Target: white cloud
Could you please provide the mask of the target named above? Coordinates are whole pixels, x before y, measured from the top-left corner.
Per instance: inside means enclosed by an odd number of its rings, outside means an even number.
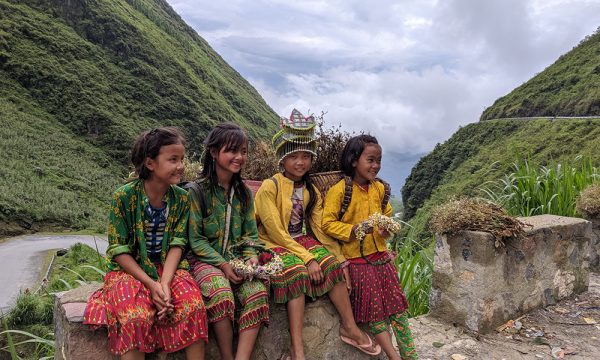
[[[600,2],[580,0],[407,1],[341,1],[296,1],[270,0],[213,2],[204,0],[168,0],[175,10],[235,68],[252,83],[275,111],[287,116],[294,106],[303,112],[327,110],[326,121],[332,125],[340,123],[349,130],[367,130],[378,137],[387,152],[414,154],[430,151],[437,142],[445,141],[460,125],[477,121],[484,108],[552,63],[600,25]]]

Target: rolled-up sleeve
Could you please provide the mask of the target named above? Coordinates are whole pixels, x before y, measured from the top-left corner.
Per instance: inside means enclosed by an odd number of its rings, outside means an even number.
[[[133,228],[132,224],[128,224],[127,211],[128,202],[126,200],[126,193],[122,191],[118,191],[114,193],[109,214],[108,237],[109,245],[106,252],[108,260],[114,260],[115,257],[122,254],[133,254],[134,240],[133,234],[128,230]]]
[[[174,233],[173,237],[170,242],[169,247],[182,247],[184,250],[188,243],[188,235],[187,230],[190,212],[190,206],[189,195],[187,194],[180,199],[182,199],[179,205],[178,214],[178,219],[174,226]]]

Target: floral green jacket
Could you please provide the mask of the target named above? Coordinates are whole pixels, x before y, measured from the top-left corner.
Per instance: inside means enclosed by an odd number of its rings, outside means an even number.
[[[119,266],[114,259],[118,255],[127,253],[131,255],[150,278],[158,280],[158,273],[155,265],[148,259],[144,234],[144,211],[149,201],[145,193],[143,180],[137,179],[120,187],[114,192],[109,216],[108,237],[109,245],[106,252],[109,270],[120,270]],[[164,230],[161,255],[161,263],[164,263],[169,249],[174,246],[185,248],[188,242],[186,231],[189,216],[190,202],[185,190],[173,185],[169,188],[163,200],[168,205],[168,215]],[[179,268],[188,269],[187,261],[183,260],[179,264]]]
[[[254,203],[252,197],[248,189],[250,201],[246,209],[242,209],[241,203],[237,196],[233,197],[232,203],[230,229],[227,245],[224,249],[224,235],[226,224],[227,199],[224,187],[218,186],[213,193],[205,182],[200,182],[203,199],[202,203],[194,191],[190,191],[190,198],[191,204],[188,231],[192,252],[199,260],[217,267],[230,260],[232,256],[247,258],[257,255],[256,247],[260,247],[255,216]],[[201,204],[206,204],[205,217],[201,208]]]

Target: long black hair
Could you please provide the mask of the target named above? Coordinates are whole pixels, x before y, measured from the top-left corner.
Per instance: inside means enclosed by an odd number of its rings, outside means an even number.
[[[306,172],[302,177],[302,181],[304,181],[307,190],[308,190],[310,198],[308,203],[306,207],[305,213],[309,215],[310,216],[315,205],[316,201],[316,196],[317,198],[315,187],[312,183],[309,172]]]
[[[356,169],[352,164],[359,159],[366,146],[371,144],[378,145],[377,139],[373,136],[364,134],[350,138],[345,145],[340,158],[340,167],[345,176],[354,177]]]
[[[210,190],[214,193],[218,185],[218,180],[216,172],[216,159],[212,156],[211,151],[220,152],[224,147],[226,151],[237,151],[244,145],[248,145],[248,138],[244,131],[236,124],[227,122],[219,124],[214,127],[208,135],[204,142],[204,147],[203,166],[201,174],[201,181],[208,183]],[[250,202],[250,191],[243,182],[241,171],[233,174],[231,185],[234,191],[234,195],[238,197],[242,205],[243,209],[247,208]]]
[[[156,159],[159,154],[161,147],[176,144],[180,144],[185,146],[185,139],[182,133],[175,127],[161,127],[144,132],[137,137],[131,152],[131,161],[135,168],[136,173],[140,179],[148,179],[152,173],[145,165],[146,158]]]

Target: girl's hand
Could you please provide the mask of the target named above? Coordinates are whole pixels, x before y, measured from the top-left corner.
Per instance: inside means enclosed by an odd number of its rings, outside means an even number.
[[[163,290],[163,289],[162,285],[158,282],[153,282],[149,290],[151,291],[152,300],[155,305],[160,313],[167,305],[167,303],[165,300],[166,296]]]
[[[159,321],[161,321],[167,317],[167,315],[168,315],[174,312],[174,305],[172,304],[171,291],[169,286],[170,285],[165,283],[161,283],[161,285],[163,292],[165,296],[164,299],[166,304],[157,314]]]
[[[383,238],[387,238],[392,234],[385,229],[379,228],[378,231],[379,236]]]
[[[342,269],[343,273],[343,275],[348,293],[351,293],[352,289],[350,277],[349,272],[349,270],[347,266]]]
[[[373,226],[368,225],[366,222],[362,222],[352,226],[350,239],[352,240],[356,240],[358,238],[357,234],[357,230],[362,227],[362,231],[363,230],[365,234],[371,234],[374,230]]]
[[[252,256],[245,262],[247,266],[248,265],[253,266],[255,267],[259,265],[259,261],[258,256]]]
[[[324,275],[322,270],[320,266],[317,261],[313,259],[307,264],[307,268],[309,273],[309,277],[312,282],[316,284],[317,284],[321,283],[324,279]]]
[[[220,266],[221,270],[224,274],[226,278],[230,281],[235,284],[239,284],[243,281],[243,277],[239,276],[234,270],[232,266],[228,263],[225,263]]]

